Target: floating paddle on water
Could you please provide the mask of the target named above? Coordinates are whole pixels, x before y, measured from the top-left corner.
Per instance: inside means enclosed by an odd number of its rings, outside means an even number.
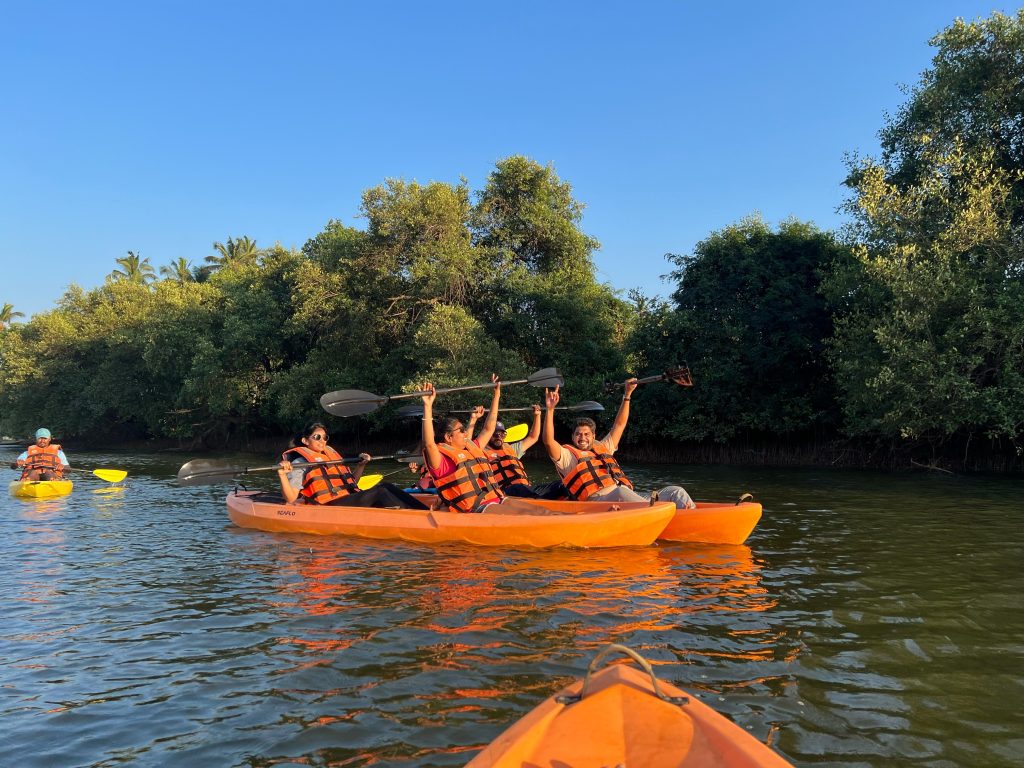
[[[280,464],[258,467],[248,467],[232,465],[224,461],[198,459],[189,462],[182,466],[177,473],[178,484],[184,486],[192,486],[213,484],[230,481],[237,476],[255,472],[280,470]],[[403,451],[392,455],[376,456],[371,456],[370,461],[390,459],[402,460],[408,456],[408,452]],[[358,458],[350,458],[335,461],[315,462],[319,465],[356,464],[362,461]]]
[[[637,384],[639,385],[661,381],[671,381],[681,386],[688,387],[693,386],[692,377],[688,366],[683,365],[671,368],[658,375],[637,379]],[[606,392],[612,392],[623,387],[623,382],[606,382],[604,386]]]
[[[384,396],[359,390],[340,390],[324,394],[320,399],[321,406],[330,414],[345,417],[369,413],[395,399],[419,397],[428,394],[427,390]],[[552,367],[538,370],[525,379],[499,382],[502,386],[526,384],[541,388],[560,386],[565,382],[557,369]],[[437,395],[467,390],[493,388],[497,385],[494,381],[483,384],[435,389]]]

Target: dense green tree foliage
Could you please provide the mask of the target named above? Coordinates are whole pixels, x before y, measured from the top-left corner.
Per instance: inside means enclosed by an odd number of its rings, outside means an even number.
[[[671,274],[677,285],[671,310],[663,304],[637,305],[639,318],[634,347],[643,351],[643,367],[666,368],[686,360],[696,374],[693,390],[654,388],[642,394],[638,410],[647,430],[681,440],[726,440],[738,435],[762,434],[780,436],[834,430],[838,420],[835,393],[823,351],[832,330],[832,318],[819,289],[823,274],[836,262],[848,258],[848,250],[811,225],[793,221],[783,222],[775,232],[760,217],[750,217],[704,239],[690,256],[669,255],[677,269]]]
[[[1024,168],[1024,12],[1022,8],[1012,17],[995,12],[990,18],[972,22],[957,20],[929,42],[937,49],[930,68],[924,72],[920,82],[909,91],[910,98],[880,132],[883,150],[882,159],[889,181],[900,188],[914,187],[924,182],[935,171],[936,156],[960,150],[970,157],[985,153],[992,168],[1008,171],[1011,188],[1011,215],[1016,223],[1021,223],[1024,204],[1024,184],[1013,176]]]
[[[154,274],[147,261],[130,252],[102,288],[87,292],[72,286],[58,307],[0,335],[0,424],[8,432],[25,432],[42,419],[62,433],[107,441],[130,437],[172,437],[218,443],[266,433],[281,434],[312,418],[326,419],[317,402],[324,391],[352,387],[383,393],[413,390],[427,378],[445,386],[487,381],[492,370],[511,380],[545,365],[562,365],[583,398],[583,382],[622,366],[622,343],[630,321],[629,305],[595,280],[591,254],[597,243],[578,230],[582,207],[550,168],[517,156],[501,162],[475,203],[468,185],[390,180],[363,193],[362,211],[368,225],[361,231],[332,220],[297,253],[278,247],[260,250],[249,237],[228,238],[198,271],[184,258]],[[335,432],[397,429],[387,408],[366,418],[341,422]],[[506,402],[525,404],[541,399],[536,391],[510,388]],[[476,404],[482,395],[471,392],[450,404]]]

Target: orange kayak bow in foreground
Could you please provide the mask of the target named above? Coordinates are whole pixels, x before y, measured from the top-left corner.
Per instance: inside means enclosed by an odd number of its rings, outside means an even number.
[[[676,513],[675,505],[667,501],[653,505],[571,502],[544,503],[537,514],[503,514],[500,505],[493,505],[480,514],[463,514],[437,510],[393,509],[323,505],[291,504],[259,492],[237,491],[227,495],[228,516],[236,526],[274,532],[345,535],[376,539],[398,539],[419,543],[459,542],[485,546],[518,546],[542,548],[562,546],[585,547],[644,546],[652,544]]]
[[[610,768],[614,766],[639,766],[651,768],[792,768],[791,764],[731,721],[676,687],[657,680],[649,664],[638,654],[625,646],[611,645],[595,657],[584,681],[577,681],[538,706],[488,745],[466,768]],[[594,672],[597,665],[611,652],[627,653],[643,670],[619,663]]]

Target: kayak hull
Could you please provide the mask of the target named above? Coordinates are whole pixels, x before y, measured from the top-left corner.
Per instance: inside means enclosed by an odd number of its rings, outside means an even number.
[[[670,702],[656,696],[650,676],[635,667],[617,664],[591,674],[584,698],[572,703],[559,703],[558,698],[579,696],[584,684],[579,680],[539,705],[488,745],[466,768],[522,768],[526,766],[643,766],[647,768],[754,768],[792,768],[791,764],[730,720],[673,685],[657,681],[661,694],[678,699]]]
[[[51,481],[14,481],[9,484],[9,491],[12,496],[23,498],[51,498],[69,495],[73,488],[73,481],[67,480],[53,480]]]
[[[742,544],[754,529],[762,514],[762,505],[755,502],[732,503],[697,502],[697,509],[676,509],[672,519],[658,536],[658,540],[694,543],[732,544]],[[551,501],[528,499],[529,503],[542,505],[554,511],[577,512],[591,504],[607,507],[609,502]],[[615,505],[623,509],[644,507],[648,502],[620,502]]]
[[[653,543],[675,513],[675,506],[669,502],[653,505],[588,504],[574,509],[538,509],[537,513],[506,514],[494,506],[480,514],[462,514],[436,510],[392,509],[296,504],[275,501],[257,492],[239,491],[227,495],[228,516],[236,526],[266,531],[326,535],[343,535],[375,539],[398,539],[418,543],[462,542],[475,545],[546,548],[567,546],[579,547],[645,546]],[[631,508],[612,510],[612,506],[627,506]]]
[[[762,515],[762,504],[754,502],[730,503],[697,502],[697,509],[679,509],[659,537],[661,540],[693,543],[742,544],[754,529]]]

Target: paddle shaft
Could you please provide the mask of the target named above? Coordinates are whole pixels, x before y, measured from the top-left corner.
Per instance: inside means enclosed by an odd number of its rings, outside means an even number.
[[[585,403],[569,406],[556,406],[554,410],[566,410],[571,411],[604,409],[600,404],[592,403]],[[499,408],[499,413],[520,412],[524,412],[533,411],[533,406],[528,406],[524,407],[517,407]],[[449,413],[469,414],[474,411],[467,409],[457,409],[449,411]]]
[[[485,384],[471,385],[434,389],[433,391],[436,395],[440,395],[455,392],[479,389],[495,388],[499,385],[508,386],[529,383],[530,379],[521,379],[521,380],[490,382]],[[420,397],[431,393],[425,390],[409,393],[403,393],[389,396],[389,399]]]
[[[213,484],[221,479],[228,480],[237,475],[282,469],[279,464],[257,467],[235,467],[229,466],[218,468],[200,469],[196,471],[188,471],[189,465],[196,462],[189,462],[178,471],[178,481],[193,484],[205,484],[192,481],[207,479]],[[344,464],[357,464],[363,462],[359,457],[321,462],[314,462],[310,464],[321,466]],[[406,452],[391,455],[371,456],[367,462],[376,460],[393,459],[400,459],[406,456]]]

